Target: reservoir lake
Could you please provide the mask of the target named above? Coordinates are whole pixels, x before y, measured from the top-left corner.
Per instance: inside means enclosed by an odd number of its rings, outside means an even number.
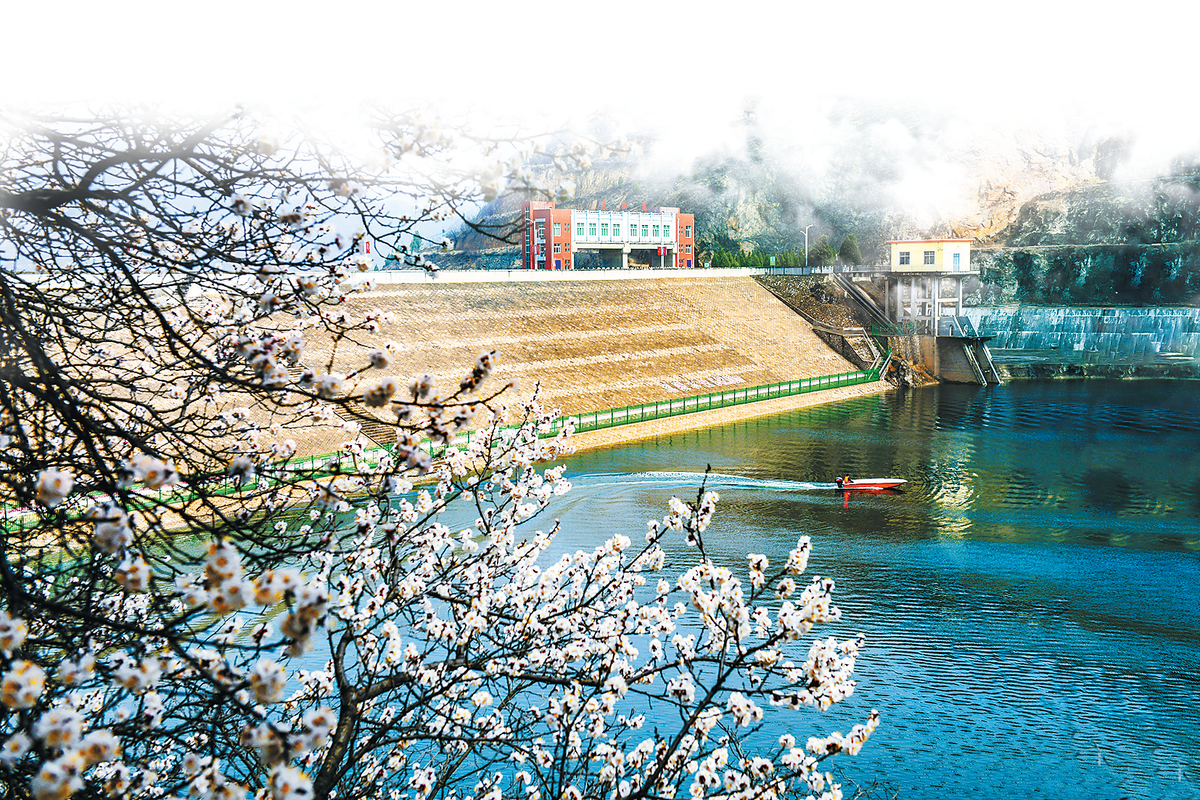
[[[721,494],[717,517],[705,538],[712,556],[744,575],[746,552],[764,553],[778,565],[804,533],[814,540],[808,574],[834,578],[842,622],[815,628],[814,636],[867,634],[854,697],[828,711],[802,714],[797,739],[848,728],[878,707],[883,722],[860,756],[835,758],[848,798],[858,783],[868,797],[1049,798],[1200,797],[1200,436],[1197,426],[1200,383],[1191,381],[1014,381],[995,388],[951,385],[896,391],[576,455],[565,460],[574,489],[546,512],[563,520],[560,548],[590,548],[617,531],[640,541],[647,520],[663,517],[670,497],[694,498],[702,479]],[[825,487],[838,475],[907,478],[904,492],[839,494]]]

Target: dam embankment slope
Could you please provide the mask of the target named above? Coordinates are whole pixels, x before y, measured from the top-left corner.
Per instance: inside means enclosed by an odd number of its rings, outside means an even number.
[[[804,320],[747,275],[673,271],[669,273],[553,273],[544,277],[441,273],[434,277],[373,273],[376,289],[347,296],[346,311],[351,317],[382,314],[379,330],[370,340],[337,343],[311,338],[304,362],[348,370],[365,363],[368,350],[390,341],[397,352],[386,372],[403,381],[428,373],[445,395],[454,390],[482,350],[497,349],[500,361],[490,380],[495,387],[516,378],[519,396],[528,396],[538,383],[544,406],[573,414],[852,371],[858,369],[827,346]],[[703,426],[883,390],[888,384],[880,382],[708,411],[580,435],[576,444],[589,447]]]

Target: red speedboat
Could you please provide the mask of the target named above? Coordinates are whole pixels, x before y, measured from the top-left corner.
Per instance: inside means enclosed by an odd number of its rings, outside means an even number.
[[[891,477],[883,478],[847,478],[837,477],[834,484],[835,489],[843,491],[857,490],[870,491],[877,491],[889,489],[895,489],[908,482],[904,479]]]

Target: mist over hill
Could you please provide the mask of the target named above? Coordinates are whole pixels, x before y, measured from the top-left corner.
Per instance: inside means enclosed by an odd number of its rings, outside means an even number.
[[[716,249],[776,252],[802,249],[807,225],[810,248],[826,234],[836,247],[850,232],[856,235],[865,263],[887,263],[887,240],[914,237],[961,237],[976,240],[975,266],[984,273],[974,296],[979,301],[1126,303],[1187,303],[1200,293],[1200,244],[1200,170],[1186,153],[1157,176],[1145,165],[1171,162],[1161,154],[1149,160],[1134,140],[1089,129],[1007,132],[934,114],[844,106],[828,109],[808,126],[762,125],[750,105],[725,146],[686,156],[664,151],[651,134],[640,139],[640,155],[622,154],[594,162],[591,169],[575,176],[575,198],[559,205],[574,208],[676,206],[695,215],[701,264]],[[511,265],[516,252],[482,236],[459,231],[452,235],[460,252],[450,257],[447,266]],[[516,220],[520,199],[506,198],[481,210],[481,220]]]

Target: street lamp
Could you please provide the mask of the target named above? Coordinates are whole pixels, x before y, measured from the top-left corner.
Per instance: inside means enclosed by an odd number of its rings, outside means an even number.
[[[808,266],[808,229],[812,227],[816,224],[811,224],[806,226],[804,230],[804,235],[805,263],[805,268],[807,272]]]

